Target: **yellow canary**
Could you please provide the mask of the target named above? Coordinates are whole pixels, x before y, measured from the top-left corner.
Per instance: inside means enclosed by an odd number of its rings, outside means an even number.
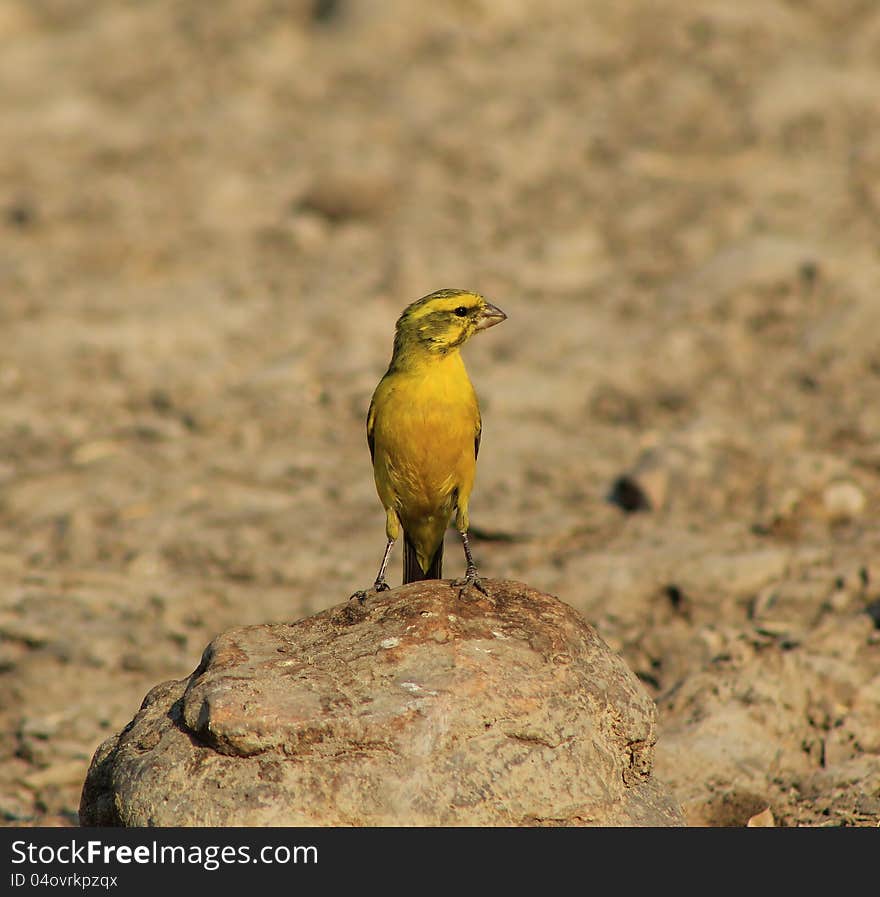
[[[373,395],[367,418],[367,433],[378,496],[385,510],[387,544],[373,588],[376,592],[388,589],[385,574],[391,552],[402,527],[404,535],[403,583],[441,578],[444,534],[454,512],[456,528],[461,536],[467,565],[463,583],[481,588],[468,540],[468,504],[473,484],[481,434],[481,419],[478,401],[459,350],[471,336],[506,319],[506,314],[477,293],[443,288],[410,304],[398,318],[391,362]],[[364,600],[367,592],[361,591],[352,596]]]

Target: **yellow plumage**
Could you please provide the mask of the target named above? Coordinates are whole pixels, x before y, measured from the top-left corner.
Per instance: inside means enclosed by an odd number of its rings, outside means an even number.
[[[481,431],[480,408],[459,349],[474,333],[503,321],[506,315],[477,293],[458,290],[439,290],[409,305],[398,319],[391,364],[374,392],[366,423],[377,491],[386,513],[386,550],[374,587],[377,591],[386,588],[384,575],[391,549],[403,529],[405,541],[404,582],[441,577],[443,536],[454,513],[456,527],[462,537],[467,563],[466,581],[479,585],[467,538],[469,499],[473,485]]]

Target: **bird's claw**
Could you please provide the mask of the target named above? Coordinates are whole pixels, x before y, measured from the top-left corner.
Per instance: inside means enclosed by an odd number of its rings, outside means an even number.
[[[349,601],[357,599],[360,604],[364,604],[371,592],[375,594],[390,590],[390,586],[383,580],[379,581],[376,581],[371,590],[358,590],[349,597]]]
[[[476,569],[468,569],[464,578],[454,581],[453,585],[459,588],[459,598],[461,599],[466,589],[471,588],[475,588],[488,598],[489,594],[477,573]]]

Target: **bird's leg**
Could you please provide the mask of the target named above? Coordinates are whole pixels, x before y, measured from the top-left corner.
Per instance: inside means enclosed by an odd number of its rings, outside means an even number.
[[[458,580],[455,584],[461,586],[460,596],[466,587],[472,586],[484,594],[488,596],[487,592],[481,581],[470,549],[468,535],[466,530],[462,530],[460,534],[466,559],[466,568],[464,580]]]
[[[390,588],[385,580],[385,575],[390,556],[395,540],[390,537],[387,542],[379,570],[372,591],[376,593],[388,590]],[[359,590],[351,595],[349,600],[357,599],[362,605],[368,596],[368,590]]]
[[[395,540],[390,538],[387,542],[385,550],[374,585],[374,591],[379,592],[390,589],[385,580],[385,574],[391,553]]]

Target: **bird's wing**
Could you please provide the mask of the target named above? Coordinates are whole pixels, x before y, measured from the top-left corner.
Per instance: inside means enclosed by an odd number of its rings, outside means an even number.
[[[481,418],[478,412],[477,418],[474,444],[475,460],[477,459],[479,452],[481,437]]]
[[[372,461],[374,460],[375,452],[375,443],[374,430],[376,413],[375,406],[375,397],[370,404],[367,417],[367,439]]]

